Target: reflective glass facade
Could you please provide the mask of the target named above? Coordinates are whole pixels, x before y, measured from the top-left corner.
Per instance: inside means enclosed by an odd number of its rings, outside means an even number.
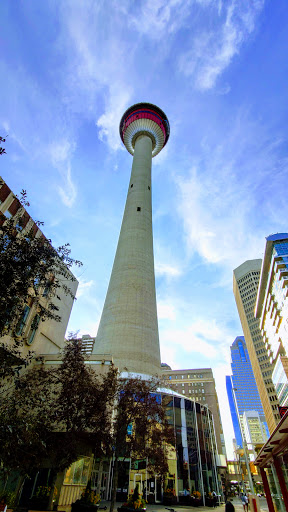
[[[146,464],[144,460],[131,464],[127,460],[120,464],[118,491],[118,500],[125,500],[128,492],[138,483],[139,489],[149,503],[159,503],[163,501],[164,492],[170,489],[175,493],[176,500],[180,500],[197,490],[201,495],[201,499],[205,504],[205,497],[214,490],[218,495],[222,494],[221,480],[217,473],[216,450],[215,434],[212,414],[206,406],[169,391],[160,395],[165,406],[170,424],[174,426],[175,438],[175,447],[169,447],[168,458],[169,472],[163,484],[157,477],[149,475],[146,469]],[[113,469],[113,461],[105,463],[106,480],[102,482],[101,490],[103,498],[109,499],[111,495],[111,477]],[[92,473],[92,487],[96,487],[98,479],[98,472],[99,462],[95,461]]]
[[[231,381],[231,386],[227,389],[229,402],[236,440],[238,445],[242,447],[241,439],[239,422],[237,417],[236,410],[234,405],[232,387],[234,391],[240,418],[241,419],[245,411],[251,411],[253,410],[258,412],[261,420],[264,424],[268,437],[269,435],[268,427],[266,423],[263,409],[251,364],[244,336],[238,336],[234,341],[230,348],[231,354],[231,368],[232,372]]]

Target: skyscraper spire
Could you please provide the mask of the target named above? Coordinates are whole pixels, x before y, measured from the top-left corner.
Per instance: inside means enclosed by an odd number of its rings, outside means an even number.
[[[152,224],[151,185],[151,173],[152,157],[158,154],[167,142],[170,132],[169,122],[160,108],[148,103],[140,103],[129,108],[122,117],[120,124],[120,136],[126,148],[133,156],[133,162],[123,220],[109,285],[93,352],[94,354],[107,353],[112,354],[115,365],[122,371],[126,369],[130,372],[149,375],[160,373],[160,355],[155,284]]]

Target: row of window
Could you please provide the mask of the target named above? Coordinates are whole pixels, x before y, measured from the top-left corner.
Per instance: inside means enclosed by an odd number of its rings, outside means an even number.
[[[246,284],[246,283],[240,286],[239,285],[240,293],[241,295],[243,291],[244,292],[245,292],[251,289],[252,287],[254,292],[256,287],[255,284],[254,280],[251,284],[247,285]]]
[[[238,281],[238,287],[239,285],[239,284],[245,281],[246,282],[252,281],[251,275],[255,276],[259,276],[260,272],[261,271],[253,271],[251,272],[250,272],[244,276],[244,277],[239,280]]]
[[[266,355],[258,357],[258,361],[260,362],[265,361],[269,360],[268,359],[267,353]]]
[[[273,396],[269,396],[269,399],[272,403],[272,401],[275,402],[273,401],[278,401],[278,397],[275,395],[271,395]]]
[[[202,401],[205,401],[206,399],[204,395],[203,397],[199,396],[193,397],[195,396],[191,397],[193,401],[194,400],[197,401],[201,401],[202,398]],[[185,394],[185,390],[182,390],[182,394]],[[191,390],[189,390],[189,394],[191,394]]]
[[[202,386],[202,387],[204,386],[203,382],[199,383],[195,383],[191,382],[193,383],[182,383],[182,387],[186,386],[185,385],[185,384],[189,386],[194,386],[194,384],[196,388],[198,385],[198,387]],[[178,386],[178,383],[174,383],[175,386]],[[179,384],[180,386],[180,383]],[[203,390],[202,391],[203,393]]]
[[[170,381],[172,379],[177,379],[181,377],[183,379],[189,378],[187,379],[192,378],[203,378],[203,374],[196,374],[192,375],[189,374],[185,375],[171,375],[168,377]]]
[[[257,356],[258,355],[264,353],[266,353],[266,349],[265,348],[261,348],[261,349],[256,351]],[[259,357],[259,362],[261,360]]]

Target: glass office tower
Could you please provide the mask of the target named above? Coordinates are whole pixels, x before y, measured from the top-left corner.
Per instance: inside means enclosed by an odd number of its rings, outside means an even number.
[[[262,405],[259,394],[248,353],[244,336],[237,336],[230,348],[231,354],[231,362],[232,376],[226,378],[226,385],[232,420],[236,439],[238,445],[242,446],[239,421],[236,408],[234,403],[233,394],[234,394],[236,400],[240,421],[242,424],[243,415],[245,411],[257,411],[269,437],[269,433]],[[242,433],[243,431],[243,423],[242,425]]]

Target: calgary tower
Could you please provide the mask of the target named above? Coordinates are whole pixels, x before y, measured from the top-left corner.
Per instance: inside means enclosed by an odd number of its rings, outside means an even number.
[[[162,110],[156,106],[148,103],[139,103],[130,107],[124,114],[120,122],[120,136],[126,148],[133,157],[132,168],[124,214],[115,258],[93,353],[98,354],[111,354],[115,364],[120,370],[138,374],[150,375],[159,373],[161,368],[156,299],[153,248],[151,190],[151,174],[152,158],[158,154],[168,141],[170,130],[168,119]]]

